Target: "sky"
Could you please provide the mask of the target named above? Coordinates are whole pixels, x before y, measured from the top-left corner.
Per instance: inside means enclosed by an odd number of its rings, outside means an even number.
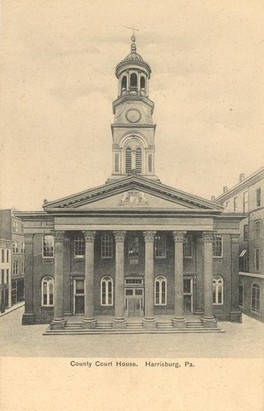
[[[221,195],[223,186],[230,187],[237,183],[240,173],[250,174],[264,165],[264,75],[264,4],[262,0],[234,1],[194,0],[134,1],[70,0],[3,0],[1,38],[2,47],[1,78],[1,170],[0,207],[24,210],[42,210],[43,199],[54,200],[103,184],[111,174],[112,148],[111,124],[114,120],[111,103],[117,98],[117,81],[114,68],[130,51],[131,31],[124,26],[136,26],[137,50],[150,65],[152,70],[149,97],[155,102],[154,121],[157,125],[156,134],[156,173],[163,183],[210,200],[211,195]]]

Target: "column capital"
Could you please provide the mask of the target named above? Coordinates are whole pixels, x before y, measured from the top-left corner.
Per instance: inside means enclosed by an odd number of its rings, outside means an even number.
[[[215,236],[214,232],[203,232],[202,235],[202,239],[203,243],[213,243],[214,239],[214,234]]]
[[[145,242],[154,242],[155,234],[156,236],[156,231],[144,231],[143,233]]]
[[[54,242],[57,243],[62,243],[64,241],[65,235],[65,231],[57,230],[59,231],[53,231],[52,235],[54,236]]]
[[[173,238],[175,243],[183,243],[184,241],[185,236],[186,232],[187,231],[173,231],[172,234],[173,234]]]
[[[123,242],[125,239],[126,231],[118,231],[120,230],[116,231],[113,232],[115,239],[116,242]]]
[[[83,231],[83,232],[85,240],[85,242],[94,242],[95,237],[96,233],[96,231],[92,231],[87,230]]]

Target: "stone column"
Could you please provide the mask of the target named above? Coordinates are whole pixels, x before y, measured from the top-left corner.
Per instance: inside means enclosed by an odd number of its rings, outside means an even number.
[[[35,323],[34,307],[33,300],[33,287],[34,259],[34,234],[25,234],[25,279],[25,311],[22,318],[22,325],[30,325]],[[10,275],[12,275],[11,272],[12,268],[11,266]],[[11,260],[11,254],[10,257]]]
[[[154,315],[154,242],[156,231],[143,231],[145,242],[145,315],[144,319],[143,324],[145,328],[156,328],[156,321]]]
[[[115,283],[115,316],[113,324],[114,328],[126,328],[126,322],[124,316],[124,243],[126,231],[114,231],[115,242],[116,248],[115,253],[116,251],[116,260]]]
[[[175,277],[174,282],[175,288],[174,293],[175,291],[174,313],[173,322],[174,327],[179,328],[185,327],[186,323],[184,318],[183,295],[183,246],[185,231],[173,231],[173,235],[175,246],[175,267],[174,271],[175,273]]]
[[[54,237],[54,284],[55,282],[54,289],[54,317],[50,325],[50,329],[63,329],[65,324],[64,311],[63,285],[63,274],[64,276],[63,267],[63,259],[64,237],[64,231],[57,231],[53,233]]]
[[[216,321],[213,315],[213,286],[212,282],[213,270],[213,241],[214,237],[212,232],[204,232],[202,237],[203,241],[204,261],[204,303],[204,314],[202,319],[205,327],[209,327],[212,328],[216,327]]]
[[[85,239],[85,316],[83,322],[83,328],[96,328],[96,321],[94,317],[94,243],[96,232],[94,231],[83,231]]]
[[[239,307],[239,241],[240,237],[239,234],[231,234],[231,263],[232,261],[231,268],[231,303],[230,320],[233,322],[242,322],[242,315],[241,311]]]

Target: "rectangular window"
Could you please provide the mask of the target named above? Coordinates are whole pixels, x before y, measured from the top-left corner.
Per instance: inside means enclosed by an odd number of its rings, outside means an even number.
[[[7,248],[6,253],[6,262],[9,263],[9,251]]]
[[[152,154],[148,154],[148,172],[152,172]]]
[[[238,199],[236,196],[234,199],[234,211],[235,213],[238,209]]]
[[[128,257],[131,258],[138,258],[139,256],[139,238],[137,237],[129,237],[128,242]]]
[[[9,269],[6,269],[6,281],[8,285],[9,282]]]
[[[14,220],[13,221],[13,232],[18,232],[19,230],[18,222]]]
[[[50,258],[54,257],[54,237],[51,235],[45,235],[43,238],[43,243],[42,254],[43,258]]]
[[[183,256],[186,258],[191,258],[192,256],[192,236],[187,235],[184,239],[183,248]]]
[[[115,172],[119,172],[119,154],[117,153],[115,153]]]
[[[1,269],[1,284],[4,284],[5,282],[5,270],[3,269]]]
[[[243,193],[243,212],[248,212],[248,191],[247,191]]]
[[[248,224],[245,224],[243,228],[243,239],[244,241],[248,241]]]
[[[258,271],[256,272],[260,271],[260,250],[261,249],[257,248],[255,250],[255,271]]]
[[[248,257],[248,253],[246,253],[243,257],[243,270],[244,272],[248,272],[249,270],[249,266],[248,261],[249,263]]]
[[[18,261],[14,261],[12,265],[12,273],[13,275],[17,275],[18,273]]]
[[[218,235],[216,235],[215,237],[214,235],[213,248],[213,257],[222,257],[223,255],[223,240],[222,236]]]
[[[14,242],[13,245],[13,253],[18,253],[18,246],[17,242]]]
[[[21,244],[21,253],[24,254],[25,252],[25,244],[23,241]]]
[[[85,254],[85,245],[84,238],[81,236],[77,236],[75,237],[74,238],[74,257],[77,258],[83,258]]]
[[[261,220],[257,220],[259,221],[255,221],[254,225],[255,227],[255,239],[257,239],[261,238]]]
[[[256,191],[256,207],[260,207],[261,205],[261,188],[258,188]]]
[[[23,260],[21,263],[21,274],[25,274],[25,263]]]
[[[110,234],[104,234],[101,238],[101,257],[104,258],[112,258],[113,256],[113,236]]]
[[[166,236],[164,235],[156,235],[155,238],[155,257],[158,258],[166,258]]]
[[[5,251],[3,248],[1,251],[1,262],[4,263],[5,261]]]

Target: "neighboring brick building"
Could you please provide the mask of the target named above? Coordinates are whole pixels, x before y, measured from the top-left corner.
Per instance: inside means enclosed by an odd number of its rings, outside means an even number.
[[[11,305],[11,257],[12,243],[10,240],[0,239],[0,312],[4,312],[7,307],[8,309]]]
[[[239,183],[230,189],[224,188],[224,193],[217,198],[216,202],[224,206],[226,212],[239,213],[243,212],[248,214],[241,222],[240,225],[240,280],[239,286],[240,292],[240,306],[244,313],[264,322],[264,166],[246,178],[241,173]]]
[[[148,97],[151,68],[136,51],[135,39],[133,35],[130,54],[116,66],[116,75],[118,82],[118,97],[113,104],[115,118],[112,127],[113,146],[112,150],[113,160],[112,176],[101,186],[55,201],[44,202],[44,212],[21,212],[17,214],[24,222],[26,249],[26,263],[25,312],[22,324],[49,323],[52,330],[63,329],[68,326],[69,317],[74,316],[80,327],[92,329],[107,325],[115,329],[130,327],[129,320],[136,317],[138,327],[146,330],[153,329],[183,328],[193,326],[192,321],[198,319],[194,325],[209,329],[216,328],[217,320],[242,321],[238,301],[239,223],[244,214],[224,213],[222,207],[212,202],[167,186],[161,183],[155,173],[155,126],[152,118],[154,104]]]
[[[12,209],[8,209],[4,210],[0,210],[0,236],[1,244],[8,244],[8,249],[10,250],[10,254],[8,254],[9,261],[8,263],[5,258],[5,264],[9,264],[6,268],[7,272],[4,274],[8,277],[7,286],[8,291],[5,292],[8,297],[8,303],[6,303],[6,307],[10,307],[16,303],[24,300],[24,288],[25,266],[25,246],[23,228],[23,222],[15,215],[15,211]],[[6,297],[5,300],[7,302]]]

